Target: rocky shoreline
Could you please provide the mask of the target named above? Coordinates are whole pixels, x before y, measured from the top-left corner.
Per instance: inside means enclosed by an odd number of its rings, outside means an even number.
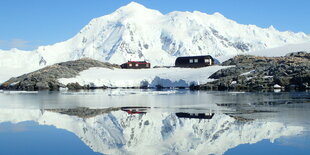
[[[0,86],[0,89],[9,90],[24,90],[28,91],[47,90],[59,90],[60,88],[77,89],[88,89],[92,87],[91,85],[81,86],[76,83],[71,83],[67,85],[64,85],[57,81],[60,78],[71,78],[77,76],[81,71],[86,70],[92,67],[115,68],[119,68],[119,65],[102,62],[95,60],[87,58],[83,58],[83,59],[55,64],[27,74],[17,77],[12,78],[5,82]],[[102,86],[103,89],[106,86]]]
[[[310,89],[310,53],[306,52],[294,52],[281,57],[263,57],[248,55],[239,55],[226,61],[221,64],[223,66],[234,66],[220,70],[208,77],[216,80],[214,81],[201,85],[191,86],[190,90],[217,90],[224,91],[222,90],[243,91],[259,91],[263,90],[268,91],[272,91],[276,89],[281,89],[286,91],[295,90],[300,90],[302,91]],[[106,86],[94,87],[91,83],[83,86],[77,83],[70,83],[66,85],[59,82],[58,79],[63,78],[72,78],[78,75],[81,71],[86,70],[92,67],[115,68],[120,68],[119,65],[112,64],[86,58],[78,60],[60,63],[40,69],[40,70],[11,79],[1,84],[0,89],[9,90],[24,90],[28,91],[47,90],[57,90],[64,88],[72,90],[83,89],[107,88]],[[156,88],[160,90],[164,88]],[[146,87],[139,87],[144,89]]]
[[[257,91],[264,90],[271,91],[275,89],[280,89],[288,91],[291,90],[305,90],[310,89],[310,53],[304,52],[297,52],[293,53],[290,53],[285,56],[281,57],[262,57],[247,55],[240,55],[226,61],[222,63],[223,66],[227,66],[234,65],[234,67],[229,68],[220,70],[209,77],[217,80],[202,85],[194,86],[190,89],[197,90],[232,90],[236,91],[240,90],[245,91]]]

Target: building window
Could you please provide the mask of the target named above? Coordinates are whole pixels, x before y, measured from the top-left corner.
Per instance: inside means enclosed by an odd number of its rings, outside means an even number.
[[[146,64],[146,67],[149,67],[149,64]]]
[[[197,63],[198,63],[198,59],[194,59],[194,62]]]
[[[140,64],[135,64],[136,67],[140,66],[138,65]]]
[[[193,63],[193,59],[189,59],[189,63]]]
[[[129,64],[129,67],[132,67],[132,64]]]
[[[205,63],[209,65],[212,65],[212,63],[211,59],[205,59]]]

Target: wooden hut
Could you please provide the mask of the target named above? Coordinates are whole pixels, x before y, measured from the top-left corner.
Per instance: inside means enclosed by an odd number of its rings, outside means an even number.
[[[150,68],[151,66],[151,64],[145,61],[128,61],[128,62],[121,65],[121,68],[126,69],[135,69]]]
[[[205,55],[201,56],[192,56],[182,57],[178,57],[175,62],[175,67],[188,67],[193,68],[209,66],[214,65],[214,59],[209,55]]]

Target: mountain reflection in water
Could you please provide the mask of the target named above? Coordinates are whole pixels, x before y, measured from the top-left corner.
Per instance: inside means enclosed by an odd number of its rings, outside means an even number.
[[[153,112],[150,108],[148,112],[135,113],[135,114],[120,110],[121,108],[99,109],[78,108],[74,109],[59,109],[31,110],[5,109],[6,113],[11,115],[6,115],[6,118],[1,118],[2,122],[8,121],[16,123],[28,120],[38,122],[39,125],[51,125],[57,128],[66,130],[75,134],[88,146],[94,151],[106,154],[126,154],[136,152],[150,154],[161,154],[177,152],[182,153],[215,154],[223,154],[229,149],[233,148],[241,144],[251,143],[255,143],[265,139],[272,141],[282,136],[292,136],[300,134],[305,130],[303,126],[288,126],[279,122],[269,122],[243,119],[239,119],[225,114],[216,114],[212,113],[211,115],[185,113]]]
[[[52,126],[57,127],[53,130],[63,129],[67,132],[73,133],[90,148],[95,152],[106,154],[176,154],[180,153],[197,154],[222,154],[243,144],[253,144],[267,139],[271,144],[282,137],[292,137],[305,134],[309,132],[309,122],[306,118],[310,108],[306,102],[295,104],[280,104],[272,105],[263,103],[255,105],[255,108],[248,104],[247,106],[238,104],[230,100],[231,103],[214,103],[213,106],[194,106],[189,108],[179,107],[145,106],[117,106],[105,108],[79,107],[71,108],[37,108],[25,109],[9,107],[0,109],[0,132],[4,122],[9,122],[17,125],[26,121],[32,121],[34,126]],[[66,138],[59,136],[59,142]],[[301,99],[305,102],[305,97]]]

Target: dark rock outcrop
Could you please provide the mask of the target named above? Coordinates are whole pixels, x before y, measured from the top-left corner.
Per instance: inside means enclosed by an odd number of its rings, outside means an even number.
[[[217,80],[205,84],[193,87],[193,89],[220,90],[245,90],[249,91],[264,90],[273,90],[275,87],[275,85],[280,85],[278,87],[288,90],[296,89],[301,90],[310,89],[310,53],[304,52],[298,52],[294,53],[290,53],[283,57],[262,57],[247,55],[240,55],[226,61],[221,64],[224,66],[228,66],[233,65],[234,67],[229,68],[220,70],[209,77]]]
[[[84,58],[79,60],[60,63],[46,67],[36,71],[17,77],[12,78],[5,82],[0,86],[0,89],[21,90],[33,91],[38,90],[59,90],[60,87],[67,87],[57,81],[60,78],[71,78],[77,76],[81,71],[86,70],[92,67],[115,68],[119,68],[119,66],[113,64],[102,62],[88,58]],[[91,88],[91,86],[81,86],[76,83],[71,84],[67,84],[69,89],[74,89]]]
[[[92,109],[85,107],[77,107],[79,108],[69,109],[44,109],[47,111],[56,112],[61,114],[65,114],[71,116],[76,116],[82,118],[91,118],[100,115],[108,113],[115,111],[121,110],[121,108],[116,108],[118,107],[112,108],[114,107],[103,109]]]

